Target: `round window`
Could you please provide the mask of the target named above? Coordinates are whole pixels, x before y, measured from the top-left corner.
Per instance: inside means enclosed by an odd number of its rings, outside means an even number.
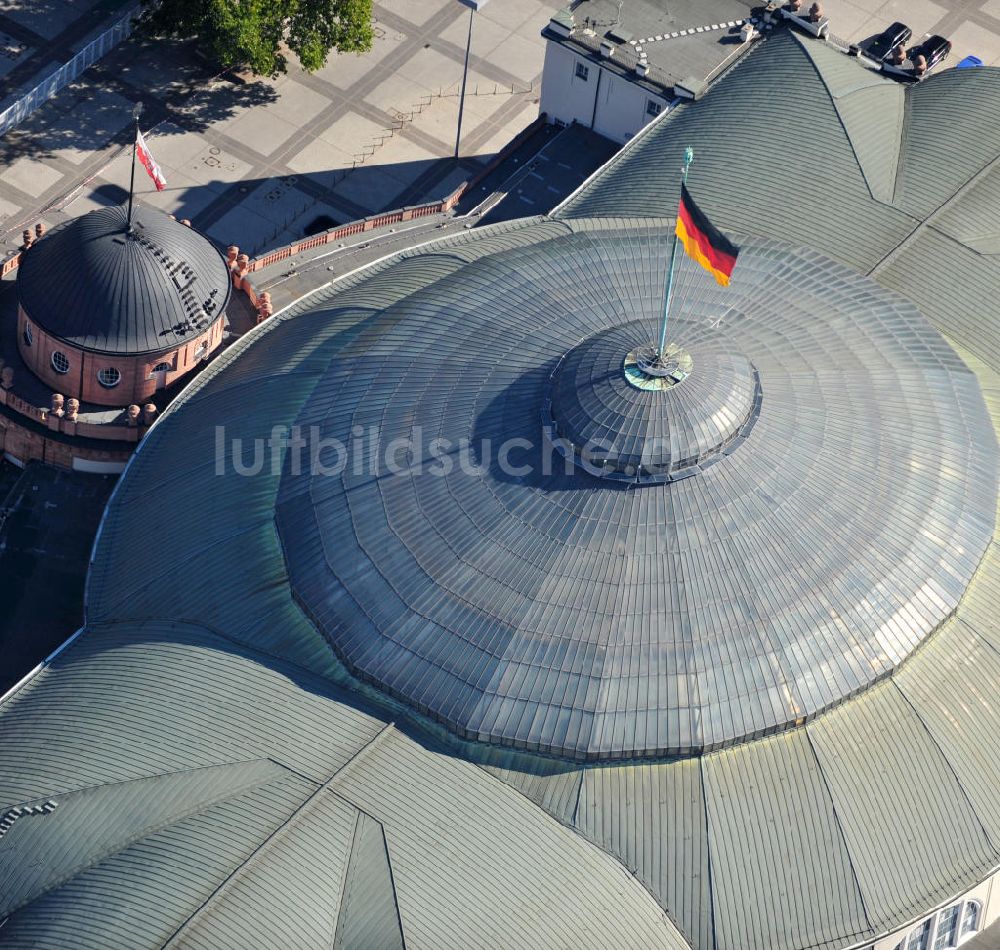
[[[33,342],[33,336],[30,324],[25,323],[23,334],[24,343],[28,346],[31,346]]]
[[[69,361],[65,354],[59,351],[52,352],[51,361],[52,368],[58,373],[63,374],[68,373],[70,366]]]
[[[99,370],[97,376],[99,383],[106,388],[113,388],[119,384],[121,380],[121,374],[118,369],[111,367]]]

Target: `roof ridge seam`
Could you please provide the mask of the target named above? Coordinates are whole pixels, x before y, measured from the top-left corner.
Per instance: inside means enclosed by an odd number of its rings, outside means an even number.
[[[260,857],[271,847],[272,843],[285,835],[302,813],[311,807],[325,786],[317,787],[294,809],[290,815],[259,843],[243,861],[239,863],[169,936],[162,945],[163,948],[174,946],[179,938],[195,925],[196,919],[222,896],[237,879],[241,878],[247,868],[257,863]]]
[[[892,207],[896,207],[896,203],[900,197],[899,192],[900,172],[903,166],[903,157],[906,153],[910,137],[910,127],[912,119],[912,105],[909,96],[904,94],[903,119],[900,135],[899,148],[896,160],[896,167],[894,171],[892,203]]]
[[[875,937],[875,931],[861,884],[850,849],[830,783],[811,734],[811,724],[807,722],[803,728],[809,747],[825,789],[848,862],[868,928],[871,936]]]
[[[706,870],[708,894],[710,932],[710,944],[711,950],[719,950],[716,916],[716,904],[715,885],[712,868],[712,847],[710,825],[710,808],[707,793],[707,778],[705,772],[705,755],[699,755],[698,760],[702,806],[704,815],[705,847],[707,866]]]
[[[301,816],[313,808],[324,791],[332,790],[335,783],[356,763],[366,757],[370,750],[382,743],[389,732],[394,730],[394,722],[387,722],[379,732],[359,749],[324,782],[320,783],[308,779],[315,786],[311,793],[303,800],[281,824],[265,837],[241,863],[230,872],[208,896],[164,942],[164,948],[176,945],[178,939],[194,925],[197,918],[227,890],[233,882],[242,877],[246,869],[257,863],[259,859],[277,841],[285,836],[297,823]],[[355,821],[355,836],[357,831],[361,810],[341,794],[336,796],[360,813]]]
[[[865,273],[872,278],[908,247],[926,230],[932,229],[937,218],[942,215],[960,198],[973,188],[992,171],[1000,166],[1000,155],[997,155],[977,171],[956,189],[936,208],[932,212],[921,219],[908,235],[896,244]],[[968,247],[963,242],[950,238],[958,245]],[[973,253],[983,256],[973,249],[969,248]],[[938,233],[945,233],[935,228]]]
[[[853,139],[847,126],[833,90],[824,73],[809,52],[806,39],[793,31],[792,34],[798,42],[801,51],[819,79],[828,96],[829,100],[853,154],[859,172],[871,197],[877,200],[862,163]]]
[[[214,796],[210,795],[196,805],[181,809],[153,822],[143,825],[136,832],[114,839],[113,843],[97,850],[62,874],[54,876],[42,890],[17,904],[6,908],[5,913],[9,916],[31,904],[106,860],[143,840],[187,819],[201,814],[232,799],[256,790],[278,779],[273,779],[248,782],[235,791],[231,787]],[[112,784],[116,786],[126,784],[130,781],[147,781],[162,777],[180,775],[194,770],[189,769],[160,776],[155,774]],[[206,767],[209,768],[225,767],[229,762]],[[267,756],[253,761],[272,762]],[[66,798],[70,793],[63,793],[60,797]]]
[[[900,695],[923,729],[933,747],[937,749],[948,770],[955,780],[967,805],[977,824],[985,842],[992,850],[996,858],[1000,861],[1000,846],[993,841],[983,821],[970,797],[966,788],[954,767],[945,750],[936,738],[922,715],[898,682],[895,675],[890,675],[889,680]]]

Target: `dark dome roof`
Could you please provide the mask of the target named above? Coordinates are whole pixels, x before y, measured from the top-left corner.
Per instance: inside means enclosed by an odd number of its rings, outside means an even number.
[[[338,475],[292,467],[283,476],[276,517],[294,596],[354,672],[468,737],[582,759],[696,753],[783,728],[830,707],[891,672],[955,609],[990,540],[996,501],[996,444],[977,380],[910,302],[818,254],[759,239],[746,241],[734,281],[725,291],[686,257],[678,268],[670,340],[691,352],[691,376],[669,391],[631,391],[623,376],[626,353],[654,338],[670,234],[609,229],[491,253],[389,306],[348,335],[294,422],[302,431],[356,445],[350,465]],[[658,464],[702,457],[686,478],[642,484],[598,477],[552,454],[541,432],[547,398],[555,421],[573,434],[604,433],[627,459],[645,461],[648,433],[668,433]],[[410,443],[409,467],[400,473],[371,465],[372,426],[382,446]],[[470,444],[477,466],[461,464],[462,446]],[[505,467],[499,457],[504,443],[514,448]]]
[[[56,228],[24,254],[18,271],[19,302],[29,317],[48,333],[84,350],[119,354],[139,354],[166,350],[190,341],[222,315],[232,286],[224,257],[205,237],[155,208],[141,205],[134,210],[132,234],[126,233],[126,208],[118,206],[98,209]]]
[[[756,371],[745,357],[724,353],[725,341],[705,341],[683,351],[686,377],[664,389],[649,389],[634,381],[643,374],[631,368],[629,356],[648,342],[651,330],[648,319],[612,327],[587,338],[569,352],[556,369],[551,383],[551,424],[553,435],[568,442],[567,449],[593,472],[619,478],[668,480],[693,473],[697,467],[721,458],[724,451],[750,430],[759,404],[760,389]]]

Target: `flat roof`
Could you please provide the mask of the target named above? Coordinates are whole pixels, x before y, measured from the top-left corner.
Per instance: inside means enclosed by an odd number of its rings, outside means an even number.
[[[602,66],[628,76],[633,81],[659,95],[671,95],[674,85],[691,78],[705,80],[727,59],[740,51],[742,45],[739,34],[743,22],[750,17],[754,4],[740,0],[686,0],[668,4],[654,0],[630,0],[620,5],[612,0],[583,0],[571,9],[572,32],[569,38],[548,26],[543,32],[546,38],[600,60]],[[602,43],[610,43],[615,49],[610,57],[602,56],[600,49]],[[643,77],[635,71],[640,62],[648,62],[649,72]],[[567,22],[565,13],[559,15],[563,23]]]

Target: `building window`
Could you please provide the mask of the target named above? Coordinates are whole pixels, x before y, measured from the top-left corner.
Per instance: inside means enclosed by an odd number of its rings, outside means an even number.
[[[33,342],[33,336],[30,324],[25,322],[23,333],[23,339],[26,346],[31,346]]]
[[[930,946],[930,940],[933,918],[926,920],[913,931],[911,933],[905,945],[906,950],[929,950]]]
[[[960,937],[970,933],[978,932],[981,912],[981,903],[975,900],[966,902],[962,919],[960,931]]]
[[[51,357],[51,366],[58,374],[64,374],[68,372],[70,367],[69,361],[65,354],[59,351],[54,351]]]
[[[662,110],[662,104],[652,99],[648,99],[646,107],[646,115],[656,117]]]
[[[893,950],[950,950],[959,946],[962,937],[977,932],[981,917],[981,902],[972,900],[952,905],[939,911],[910,931],[896,946]]]
[[[150,374],[151,376],[158,373],[170,372],[173,368],[169,362],[160,362],[153,367]]]
[[[576,78],[586,81],[588,80],[589,72],[589,67],[581,62],[576,62],[575,73]]]
[[[119,370],[110,366],[109,368],[104,368],[98,371],[97,376],[99,383],[105,388],[111,389],[118,385],[121,380],[121,374]]]
[[[208,344],[207,340],[201,342],[195,350],[193,358],[196,360],[200,359],[201,357],[205,355],[208,349]]]
[[[945,950],[956,946],[959,918],[959,913],[962,905],[954,905],[939,912],[934,942],[934,950]]]

